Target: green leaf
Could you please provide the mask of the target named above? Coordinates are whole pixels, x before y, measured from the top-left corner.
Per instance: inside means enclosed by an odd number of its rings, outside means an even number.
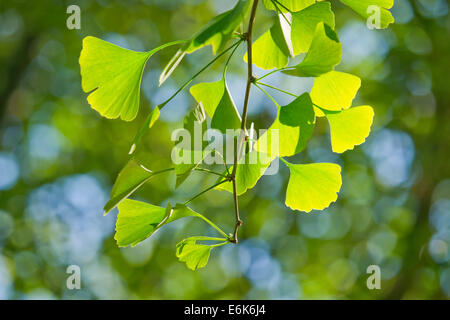
[[[291,34],[294,56],[303,53],[308,52],[318,23],[323,22],[334,30],[335,24],[335,16],[331,9],[331,4],[328,2],[320,2],[292,14],[292,29]]]
[[[176,247],[176,256],[181,262],[185,262],[189,269],[194,270],[205,267],[208,262],[211,250],[218,245],[209,245],[201,244],[197,243],[197,241],[225,241],[219,244],[222,245],[228,243],[227,239],[216,238],[206,237],[190,237],[179,242]]]
[[[348,109],[352,104],[352,102],[356,95],[361,85],[361,81],[359,77],[350,74],[334,71],[332,71],[315,78],[311,93],[311,98],[313,103],[326,110],[337,111],[344,109]],[[316,109],[316,116],[324,116],[320,109]]]
[[[332,150],[337,153],[342,153],[348,150],[352,150],[357,145],[364,143],[369,134],[373,120],[374,114],[372,107],[368,106],[362,106],[358,107],[355,107],[338,112],[333,112],[325,111],[330,127],[330,131],[332,147]]]
[[[340,43],[336,34],[330,27],[322,22],[317,24],[313,39],[310,48],[303,61],[292,69],[284,71],[283,72],[290,75],[302,77],[316,77],[333,70],[335,66],[340,63],[342,54],[342,44]]]
[[[234,102],[230,94],[224,77],[217,82],[209,83],[202,83],[195,85],[190,88],[190,91],[195,100],[203,106],[208,115],[212,118],[211,123],[211,128],[216,129],[225,134],[227,129],[239,129],[241,124],[241,119]]]
[[[279,111],[276,119],[269,129],[257,140],[255,147],[256,150],[267,154],[273,159],[277,156],[281,157],[292,156],[302,151],[305,147],[313,132],[315,124],[315,115],[311,99],[308,93],[304,93],[288,105],[283,107],[278,107]],[[278,130],[278,140],[272,141],[272,130]]]
[[[287,12],[287,10],[283,7],[283,6],[287,8],[288,9],[292,12],[300,11],[301,10],[315,3],[315,0],[279,0],[277,1],[283,5],[281,7],[277,2],[278,9],[283,12]],[[277,8],[275,6],[271,0],[263,0],[263,2],[265,6],[268,10],[272,10],[276,11]]]
[[[203,141],[204,134],[206,133],[208,128],[204,109],[200,103],[185,117],[183,126],[185,131],[190,134],[190,140],[181,142],[174,147],[174,152],[183,159],[182,163],[175,164],[176,182],[176,188],[182,184],[187,179],[191,173],[203,160],[206,155],[204,151],[205,147],[208,145],[207,141]]]
[[[173,209],[170,204],[165,208],[134,200],[126,199],[118,205],[119,211],[116,227],[115,239],[119,247],[134,246],[151,236],[153,233],[164,225],[179,219],[186,217],[202,217],[200,214],[185,206],[186,205],[177,204]]]
[[[251,151],[245,155],[245,156],[238,165],[236,173],[236,184],[237,194],[240,195],[244,194],[246,191],[253,188],[269,166],[271,162],[268,156],[255,151]],[[233,193],[233,187],[232,182],[226,182],[226,183],[219,185],[217,189],[229,191],[231,193]],[[226,179],[221,178],[217,181],[222,181]],[[233,167],[229,170],[232,171]]]
[[[239,26],[248,12],[252,1],[250,0],[239,0],[234,8],[219,15],[214,18],[201,29],[188,41],[186,45],[181,48],[169,62],[163,71],[160,77],[160,85],[167,79],[179,64],[185,55],[186,54],[191,53],[207,45],[211,45],[213,53],[214,54],[223,48],[227,41],[231,38],[233,33]]]
[[[166,208],[161,207],[134,200],[127,199],[119,204],[119,213],[116,225],[115,239],[119,247],[134,246],[149,237],[155,231],[166,215]]]
[[[391,13],[388,9],[392,8],[393,4],[394,4],[394,0],[339,0],[344,4],[351,8],[366,20],[370,18],[374,13],[371,6],[376,6],[380,11],[380,27],[383,29],[387,28],[390,24],[394,22],[394,19]]]
[[[337,200],[337,194],[340,190],[342,184],[341,173],[341,169],[340,165],[329,163],[303,164],[292,164],[285,161],[290,170],[290,176],[286,196],[286,205],[294,210],[309,212],[312,210],[322,210],[326,208],[333,202]]]
[[[105,216],[108,213],[123,200],[128,197],[133,193],[141,186],[149,180],[155,174],[151,171],[138,163],[132,158],[125,166],[121,171],[118,176],[111,192],[110,199],[106,204],[104,208],[104,212]]]
[[[252,44],[253,54],[253,63],[260,68],[267,70],[275,68],[282,68],[288,65],[289,58],[292,54],[292,45],[290,39],[290,27],[281,15],[279,15],[277,20],[271,28],[260,37]],[[248,54],[246,53],[243,61],[248,62]],[[288,36],[287,38],[284,31],[287,31]],[[284,16],[290,15],[288,12]]]
[[[79,61],[81,70],[82,86],[84,92],[91,92],[87,99],[92,108],[99,112],[104,117],[114,119],[119,117],[124,120],[129,121],[133,120],[136,116],[139,108],[140,94],[140,87],[142,75],[147,60],[156,52],[163,48],[173,44],[173,43],[166,44],[148,52],[137,52],[125,49],[94,37],[88,36],[83,39],[83,47],[81,52]]]
[[[156,106],[147,117],[143,126],[141,126],[141,127],[133,140],[133,142],[129,152],[129,154],[133,154],[136,149],[136,147],[141,138],[155,123],[159,118],[160,114],[160,107]]]

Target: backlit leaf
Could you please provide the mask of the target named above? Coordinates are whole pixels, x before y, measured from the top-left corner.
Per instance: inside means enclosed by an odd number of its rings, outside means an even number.
[[[287,11],[283,6],[290,10],[292,12],[294,12],[299,11],[315,3],[315,0],[279,0],[277,1],[283,5],[281,6],[277,2],[277,6],[279,10],[283,12],[287,12]],[[274,10],[274,12],[277,8],[276,7],[271,0],[263,0],[263,2],[265,6],[268,10]]]
[[[269,129],[257,140],[255,147],[256,150],[267,154],[273,159],[277,156],[282,157],[295,155],[303,150],[306,146],[307,142],[312,135],[315,123],[315,114],[309,93],[305,93],[286,106],[279,107],[279,111],[276,119]],[[278,130],[278,136],[272,133],[273,130]]]
[[[290,75],[304,77],[316,77],[333,70],[335,66],[340,63],[342,54],[342,44],[340,43],[336,34],[330,27],[322,22],[320,22],[316,27],[315,33],[308,52],[302,62],[291,69],[282,72]]]
[[[286,205],[294,210],[309,212],[312,210],[322,210],[326,208],[333,202],[337,200],[337,195],[340,190],[342,184],[341,173],[341,169],[340,165],[329,163],[303,164],[293,164],[287,163],[290,170],[290,176],[286,196]]]
[[[370,133],[370,129],[373,121],[374,112],[371,106],[361,106],[359,107],[355,107],[338,112],[331,112],[325,111],[330,127],[330,131],[332,148],[334,152],[341,153],[354,148],[354,146],[362,144]]]
[[[269,166],[271,161],[267,155],[259,153],[255,151],[251,151],[245,155],[245,156],[238,165],[236,173],[236,184],[237,194],[240,195],[244,194],[246,191],[253,188]],[[217,189],[229,191],[231,193],[233,193],[233,187],[232,182],[226,182],[226,183],[219,185]],[[230,173],[233,169],[233,167],[230,167]],[[222,177],[219,181],[224,180]]]
[[[291,54],[290,31],[290,26],[284,27],[289,29],[289,36],[287,39],[282,27],[283,18],[280,14],[279,17],[273,26],[253,43],[252,47],[253,51],[253,63],[260,68],[267,70],[275,68],[281,68],[287,66]],[[248,62],[247,52],[243,61]],[[288,12],[285,15],[291,16]]]
[[[110,199],[105,205],[104,210],[105,215],[109,212],[123,200],[128,197],[151,178],[154,173],[150,170],[146,168],[132,159],[125,166],[121,171],[118,176],[114,184],[113,188],[111,192]]]
[[[294,55],[299,55],[297,54],[308,52],[318,23],[323,22],[334,29],[335,25],[335,16],[331,9],[331,4],[328,2],[320,2],[292,14],[292,28],[291,35]]]
[[[351,8],[366,20],[372,16],[377,14],[377,10],[379,10],[380,18],[380,24],[379,28],[385,29],[392,23],[395,21],[391,13],[388,9],[392,8],[395,0],[339,0],[343,3]]]
[[[212,118],[211,123],[211,128],[216,129],[225,134],[227,129],[239,129],[241,124],[241,119],[234,102],[230,94],[224,77],[217,82],[209,83],[201,83],[191,87],[190,91],[196,101],[202,105],[209,116]]]
[[[116,224],[115,240],[117,241],[117,245],[121,247],[134,246],[151,236],[154,232],[166,224],[185,217],[202,217],[201,215],[184,205],[178,203],[173,209],[170,204],[165,208],[134,200],[126,199],[118,205],[119,211],[118,218]]]
[[[200,244],[197,243],[197,237],[191,237],[183,240],[177,244],[176,249],[176,256],[181,262],[185,262],[188,268],[194,270],[205,267],[208,262],[211,251],[213,247],[208,245]]]
[[[361,81],[359,77],[346,73],[332,71],[315,78],[311,93],[311,98],[314,104],[318,105],[319,107],[327,110],[336,111],[349,108],[352,104],[352,102],[356,95],[361,85]]]
[[[187,53],[191,53],[207,45],[211,45],[214,54],[223,48],[234,32],[239,26],[248,12],[252,1],[250,0],[239,0],[234,8],[219,15],[214,18],[195,34],[175,55],[169,62],[161,74],[159,81],[160,85],[167,79],[179,64],[183,58]]]
[[[160,48],[147,52],[137,52],[125,49],[110,43],[94,37],[88,36],[83,39],[83,47],[79,61],[81,69],[82,87],[84,92],[91,92],[87,99],[92,108],[99,112],[104,117],[113,119],[119,117],[124,120],[129,121],[133,120],[136,116],[139,108],[141,78],[147,59]]]

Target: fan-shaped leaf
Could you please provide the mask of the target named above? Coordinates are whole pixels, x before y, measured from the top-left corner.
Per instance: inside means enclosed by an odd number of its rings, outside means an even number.
[[[288,105],[283,107],[279,107],[278,115],[276,119],[269,129],[257,140],[255,147],[256,150],[267,154],[273,159],[277,156],[282,157],[295,155],[303,150],[306,146],[307,142],[312,135],[315,123],[315,118],[314,111],[311,99],[308,93],[304,93]],[[272,130],[278,130],[278,135],[273,135]],[[274,142],[272,137],[277,138]],[[278,152],[275,154],[272,152]]]
[[[289,58],[292,54],[292,46],[290,38],[290,27],[281,15],[279,15],[278,19],[272,27],[254,42],[252,46],[253,52],[253,63],[260,68],[267,70],[275,68],[281,68],[287,66]],[[284,16],[289,20],[290,14],[285,12]],[[247,52],[244,57],[244,62],[248,61]]]
[[[311,98],[314,104],[318,105],[319,107],[327,110],[336,111],[349,108],[352,104],[352,102],[356,95],[361,85],[361,81],[359,77],[350,74],[334,71],[332,71],[315,78],[311,93]],[[324,116],[320,109],[316,109],[316,116]]]
[[[205,46],[210,45],[212,46],[213,54],[222,49],[225,44],[231,37],[249,11],[251,0],[239,0],[234,8],[219,15],[214,18],[195,34],[175,55],[169,62],[161,74],[159,81],[160,85],[167,79],[179,64],[183,58],[187,53],[191,53]]]
[[[91,92],[87,99],[92,108],[99,112],[104,117],[113,119],[119,117],[124,120],[129,121],[133,120],[136,116],[139,108],[141,78],[147,59],[161,47],[149,52],[137,52],[125,49],[94,37],[89,36],[83,39],[83,47],[79,61],[81,69],[82,87],[85,92]]]
[[[294,55],[299,55],[297,54],[308,52],[309,49],[314,36],[315,30],[318,23],[323,22],[334,30],[335,24],[335,16],[331,9],[331,4],[328,2],[320,2],[292,14],[292,28],[291,35]]]
[[[354,146],[362,144],[370,133],[370,129],[373,121],[374,112],[371,106],[361,106],[359,107],[355,107],[338,112],[333,112],[325,111],[330,127],[330,133],[333,152],[341,153],[354,148]]]
[[[366,20],[374,14],[373,8],[378,8],[380,11],[380,28],[387,28],[390,24],[394,22],[394,19],[391,13],[388,9],[392,8],[393,4],[394,4],[394,0],[339,0],[343,3],[351,8]]]
[[[342,184],[341,173],[341,169],[340,165],[329,163],[303,164],[291,164],[286,162],[290,170],[290,177],[287,190],[286,199],[286,205],[295,210],[309,212],[312,210],[322,210],[326,208],[333,202],[337,200],[337,194],[340,190]]]
[[[217,82],[209,83],[201,83],[191,87],[190,91],[196,101],[202,105],[207,113],[212,119],[211,124],[211,128],[216,129],[226,134],[227,129],[239,129],[241,124],[241,119],[227,86],[225,81],[225,77],[224,77]]]
[[[317,24],[313,39],[308,52],[302,62],[291,69],[282,72],[290,75],[304,77],[316,77],[333,70],[335,66],[340,63],[342,54],[342,44],[340,43],[336,34],[330,27],[322,22]]]

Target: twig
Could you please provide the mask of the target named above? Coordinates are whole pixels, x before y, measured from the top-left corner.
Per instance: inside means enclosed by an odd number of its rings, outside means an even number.
[[[237,147],[234,152],[234,164],[232,173],[231,178],[233,186],[233,190],[235,213],[236,222],[234,232],[230,241],[234,243],[238,243],[238,232],[240,227],[243,223],[240,218],[238,200],[236,181],[236,175],[238,164],[238,155],[242,146],[243,140],[243,134],[246,134],[246,126],[248,106],[249,99],[251,87],[252,83],[255,81],[255,77],[253,76],[252,59],[252,35],[254,22],[257,8],[259,0],[254,0],[253,3],[247,32],[245,34],[245,40],[247,41],[248,61],[248,76],[246,89],[241,124],[241,132],[237,143]]]

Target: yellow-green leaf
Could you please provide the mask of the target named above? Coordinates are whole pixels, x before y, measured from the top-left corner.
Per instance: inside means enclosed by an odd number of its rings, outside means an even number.
[[[119,117],[124,120],[129,121],[133,120],[136,116],[139,108],[141,78],[147,59],[158,49],[148,52],[136,52],[119,47],[110,43],[94,37],[89,36],[83,39],[83,46],[79,61],[81,69],[82,87],[85,92],[91,92],[87,99],[92,108],[99,112],[104,117],[113,119]]]
[[[191,87],[190,91],[196,101],[202,105],[206,112],[211,118],[211,128],[216,129],[226,134],[226,129],[236,129],[240,128],[241,120],[239,113],[232,98],[225,81],[225,77],[217,82],[209,83],[201,83]]]
[[[313,210],[322,210],[328,207],[331,203],[336,201],[342,184],[341,173],[341,169],[340,165],[329,163],[303,164],[293,164],[286,162],[290,170],[290,176],[286,196],[286,205],[294,210],[309,212]]]
[[[256,40],[252,45],[253,53],[253,63],[260,68],[267,70],[275,68],[281,68],[287,66],[291,52],[290,47],[292,47],[290,40],[290,34],[288,39],[285,36],[282,26],[283,21],[280,19],[284,19],[280,14],[279,17],[272,27]],[[244,61],[248,62],[247,52],[244,57]],[[290,13],[286,13],[285,16],[289,14]]]
[[[337,153],[341,153],[354,148],[354,146],[364,143],[369,134],[373,120],[374,114],[372,107],[368,106],[361,106],[359,107],[355,107],[338,112],[331,112],[325,111],[330,127],[331,142],[333,151]]]
[[[320,2],[292,14],[292,22],[291,35],[294,55],[299,55],[297,54],[308,52],[312,41],[317,24],[323,22],[334,29],[335,25],[335,16],[331,9],[331,4],[328,2]]]
[[[273,4],[272,0],[263,0],[263,2],[265,6],[268,10],[272,10],[276,11],[278,6],[279,10],[283,12],[287,12],[286,8],[290,10],[288,11],[294,12],[299,11],[315,3],[315,0],[279,0],[277,1],[283,5],[281,7],[277,2],[277,7]]]
[[[342,45],[339,41],[337,35],[332,28],[322,22],[319,22],[316,27],[313,39],[308,52],[302,62],[288,70],[283,71],[284,73],[295,76],[306,77],[316,77],[333,70],[335,66],[340,63],[342,55]]]
[[[395,21],[391,13],[388,9],[392,8],[395,0],[339,0],[343,3],[351,8],[366,20],[369,19],[377,14],[377,10],[379,10],[379,20],[380,24],[379,28],[386,28]],[[376,22],[375,21],[370,22]]]
[[[307,142],[312,135],[315,123],[315,114],[309,93],[305,93],[293,101],[288,106],[279,107],[279,111],[276,119],[269,129],[259,138],[255,145],[255,150],[268,154],[272,159],[277,156],[282,157],[295,155],[303,150],[306,146]]]
[[[337,111],[351,107],[353,101],[361,85],[361,81],[359,77],[347,73],[332,71],[315,78],[313,86],[311,90],[311,98],[313,103],[326,110]],[[318,116],[323,116],[323,113],[319,112]]]
[[[251,151],[245,155],[245,156],[238,165],[236,173],[236,184],[237,194],[240,195],[244,194],[246,191],[253,188],[269,166],[271,161],[267,155],[259,153],[256,151]],[[219,185],[217,189],[229,191],[231,193],[233,193],[233,189],[232,182],[226,182],[226,183]],[[230,167],[230,173],[233,169],[233,167]],[[222,177],[219,181],[224,180]]]

